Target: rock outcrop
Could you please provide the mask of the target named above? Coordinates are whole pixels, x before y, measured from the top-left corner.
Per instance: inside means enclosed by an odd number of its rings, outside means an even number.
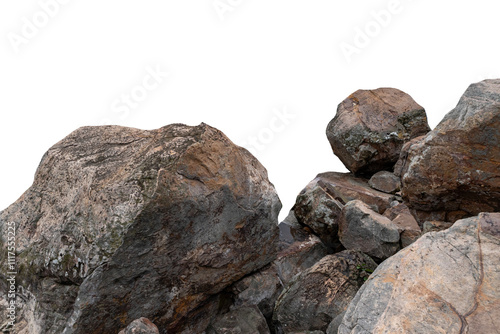
[[[436,211],[440,210],[451,211],[461,210],[471,215],[476,215],[480,212],[500,211],[500,79],[495,80],[487,80],[471,85],[465,92],[455,109],[448,113],[434,130],[419,140],[412,142],[408,148],[407,157],[400,163],[403,184],[402,193],[413,208],[426,211]]]
[[[329,123],[326,132],[329,141],[335,155],[343,162],[347,169],[356,174],[371,174],[383,170],[391,170],[398,159],[402,145],[413,138],[426,134],[430,129],[428,125],[425,110],[412,99],[408,94],[393,88],[380,88],[373,90],[359,90],[353,93],[338,106],[336,115]]]
[[[49,149],[42,159],[33,184],[20,199],[0,214],[0,247],[6,246],[7,223],[14,222],[17,230],[18,289],[23,293],[23,298],[18,298],[18,323],[18,333],[115,333],[138,317],[147,317],[165,332],[180,333],[188,325],[197,328],[193,323],[216,302],[214,296],[244,276],[261,268],[275,259],[278,234],[277,217],[281,204],[263,166],[247,151],[235,145],[219,131],[205,124],[193,127],[176,124],[150,131],[114,126],[80,128]],[[6,301],[5,289],[1,289],[0,300]],[[5,264],[6,253],[1,252],[0,261]],[[3,267],[1,283],[5,282],[6,273]]]
[[[333,255],[328,255],[313,266],[295,277],[282,293],[276,303],[275,311],[273,319],[279,333],[283,334],[319,330],[324,332],[335,317],[345,311],[347,307],[366,277],[377,267],[374,261],[365,254],[353,251],[343,251]]]
[[[361,333],[495,333],[500,330],[500,287],[500,264],[498,255],[500,247],[500,213],[481,213],[479,216],[458,221],[447,231],[427,233],[416,242],[381,264],[370,277],[367,282],[359,291],[347,310],[338,334]]]

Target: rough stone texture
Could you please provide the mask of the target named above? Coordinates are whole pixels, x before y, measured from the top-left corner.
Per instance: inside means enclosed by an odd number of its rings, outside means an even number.
[[[445,230],[449,228],[453,225],[453,223],[438,221],[428,221],[423,223],[423,230],[422,234],[424,234],[430,232],[437,232]]]
[[[265,319],[257,307],[253,306],[248,307],[244,307],[233,310],[220,316],[211,324],[207,330],[207,334],[270,334],[270,332]]]
[[[401,183],[399,178],[392,173],[387,171],[381,171],[376,173],[370,178],[369,183],[370,186],[375,189],[386,193],[393,194],[400,190]]]
[[[156,325],[153,324],[149,319],[141,317],[141,318],[135,320],[125,329],[119,332],[118,334],[159,334],[159,331]]]
[[[326,331],[326,334],[336,334],[338,333],[338,329],[341,323],[346,312],[344,311],[335,317],[329,325]]]
[[[361,200],[369,205],[379,213],[383,213],[386,209],[390,207],[390,203],[397,197],[376,190],[371,188],[365,179],[353,176],[352,174],[346,173],[327,172],[320,174],[305,187],[297,197],[293,210],[298,221],[302,224],[311,228],[313,232],[317,234],[325,244],[334,250],[340,250],[340,243],[338,239],[338,223],[343,206],[348,202],[355,199]]]
[[[371,210],[365,203],[358,200],[354,200],[346,204],[343,210],[340,218],[339,229],[340,240],[346,249],[360,251],[378,259],[383,260],[395,254],[400,249],[400,235],[397,226],[389,219]]]
[[[455,109],[448,113],[436,128],[421,140],[414,143],[409,147],[408,155],[403,168],[403,195],[410,203],[413,208],[428,211],[444,210],[448,211],[461,210],[474,215],[480,212],[500,211],[500,78],[473,84],[466,90]]]
[[[205,124],[193,127],[175,124],[150,131],[114,126],[80,128],[48,150],[41,162],[32,185],[19,200],[0,213],[0,247],[6,247],[7,224],[14,221],[17,229],[18,286],[24,298],[18,298],[18,320],[25,328],[18,327],[19,333],[105,333],[116,332],[138,317],[147,317],[162,329],[180,333],[187,319],[200,319],[211,306],[210,298],[241,278],[275,260],[278,234],[277,217],[281,204],[263,166],[247,151],[235,145],[219,131]],[[2,267],[0,282],[0,305],[6,301],[5,288],[6,268]],[[0,261],[5,264],[7,252],[0,252]]]
[[[372,259],[363,253],[352,251],[343,251],[333,255],[328,255],[312,267],[295,277],[282,293],[276,303],[273,319],[279,333],[291,333],[295,332],[319,330],[324,332],[335,317],[346,310],[350,302],[366,278],[377,267]]]
[[[288,284],[294,276],[307,269],[312,266],[328,254],[328,250],[318,237],[299,228],[293,227],[285,223],[279,224],[280,230],[280,235],[286,234],[292,236],[294,241],[288,247],[284,248],[278,253],[277,258],[274,262],[280,279],[283,285]]]
[[[257,306],[266,319],[271,319],[273,310],[277,299],[282,291],[283,287],[277,271],[276,265],[273,264],[266,268],[248,276],[232,285],[229,290],[234,296],[234,300],[231,306],[231,310],[244,307]]]
[[[389,88],[381,88],[373,90],[358,90],[339,104],[336,115],[329,123],[326,132],[328,139],[335,154],[352,173],[371,174],[383,170],[391,170],[398,159],[402,145],[413,138],[426,134],[430,129],[428,125],[425,110],[419,105],[407,94],[397,89]]]
[[[384,216],[390,219],[397,227],[400,234],[401,247],[404,248],[416,241],[421,235],[422,231],[418,223],[412,215],[408,207],[405,204],[401,203],[388,209],[384,212]]]
[[[381,264],[359,291],[349,307],[339,330],[339,334],[358,333],[486,333],[498,333],[500,328],[500,265],[498,254],[500,243],[500,213],[481,213],[479,216],[458,221],[447,231],[428,233],[416,242]]]

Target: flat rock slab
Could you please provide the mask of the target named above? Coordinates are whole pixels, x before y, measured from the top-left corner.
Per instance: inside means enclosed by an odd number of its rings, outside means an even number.
[[[336,116],[329,122],[326,133],[334,154],[343,162],[347,169],[354,173],[371,174],[383,170],[391,170],[398,159],[402,145],[413,138],[427,133],[430,129],[428,125],[425,110],[419,105],[407,94],[397,89],[391,88],[380,88],[373,90],[359,90],[353,93],[338,106]]]
[[[498,254],[500,247],[500,213],[482,213],[477,217],[460,220],[446,231],[427,233],[413,244],[381,264],[359,291],[351,303],[339,329],[339,334],[397,333],[447,333],[451,334],[478,333],[496,333],[500,331],[500,262]]]
[[[5,246],[8,222],[16,223],[17,232],[18,286],[26,295],[18,302],[18,320],[26,322],[25,329],[18,332],[31,334],[44,333],[116,333],[127,324],[140,317],[147,317],[163,330],[181,332],[188,319],[192,320],[209,298],[233,283],[273,261],[276,257],[278,236],[277,217],[281,204],[263,166],[246,150],[235,145],[220,131],[203,123],[194,127],[176,124],[150,131],[114,126],[80,128],[49,149],[42,159],[33,184],[20,199],[0,214],[0,246]],[[0,259],[4,264],[6,253],[1,251]],[[2,304],[6,299],[3,289],[0,295]],[[1,279],[5,279],[6,271],[2,266]]]

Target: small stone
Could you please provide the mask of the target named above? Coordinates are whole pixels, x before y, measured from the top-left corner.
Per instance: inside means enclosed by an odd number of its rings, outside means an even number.
[[[371,177],[369,181],[369,185],[373,188],[380,191],[391,194],[394,194],[400,190],[401,183],[399,178],[392,173],[387,171],[381,171],[376,173]]]
[[[126,329],[120,331],[119,334],[159,334],[159,331],[156,325],[152,323],[149,319],[142,317],[140,318],[135,320],[129,324]]]

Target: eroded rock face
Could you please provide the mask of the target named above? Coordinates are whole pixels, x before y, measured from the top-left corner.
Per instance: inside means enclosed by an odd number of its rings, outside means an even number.
[[[425,110],[419,105],[407,94],[397,89],[389,88],[381,88],[373,90],[358,90],[339,104],[336,115],[329,123],[326,132],[328,139],[335,154],[352,173],[371,174],[383,170],[391,170],[398,159],[402,145],[413,138],[426,134],[430,129],[428,125]]]
[[[133,321],[127,328],[119,332],[118,334],[159,334],[159,331],[156,325],[153,324],[149,319],[145,318],[142,317]]]
[[[270,334],[270,332],[265,319],[257,307],[253,306],[254,307],[243,307],[231,311],[218,317],[209,327],[206,334]]]
[[[383,260],[395,254],[400,248],[400,233],[397,226],[390,219],[375,212],[368,207],[365,203],[358,200],[354,200],[346,204],[342,211],[339,224],[340,228],[339,232],[340,240],[346,249],[351,250],[360,251],[378,259]]]
[[[163,330],[182,332],[186,318],[195,319],[207,306],[211,297],[247,274],[253,272],[275,259],[278,234],[277,217],[281,204],[263,166],[247,151],[235,145],[219,131],[205,124],[193,127],[175,124],[150,131],[114,126],[80,128],[49,149],[41,161],[33,184],[20,199],[0,214],[1,247],[5,246],[8,222],[14,222],[17,230],[18,285],[26,297],[18,299],[18,320],[26,326],[19,333],[104,333],[117,332],[127,324],[140,317],[147,317]],[[5,282],[6,268],[2,268],[1,282]],[[0,299],[6,301],[6,289],[2,289]],[[1,252],[0,259],[4,264],[6,254]]]
[[[368,185],[368,181],[362,178],[356,177],[349,173],[328,172],[320,174],[303,189],[298,196],[293,209],[298,222],[306,226],[310,227],[313,232],[317,234],[326,245],[335,250],[341,250],[341,246],[338,237],[338,226],[342,209],[347,202],[357,199],[366,203],[372,208],[379,213],[383,213],[386,209],[390,207],[390,203],[397,197],[378,191],[372,188]]]
[[[481,213],[479,216],[458,221],[446,231],[427,233],[412,245],[382,263],[359,291],[349,307],[339,329],[339,334],[358,333],[489,333],[497,333],[500,329],[500,318],[492,315],[500,315],[500,264],[498,254],[500,243],[500,213]]]
[[[328,255],[313,266],[295,277],[282,293],[276,303],[273,319],[279,333],[295,333],[318,330],[325,332],[334,318],[346,310],[350,302],[363,283],[365,278],[377,267],[374,261],[368,256],[362,253],[353,251],[343,251],[333,255]]]
[[[408,200],[413,208],[426,211],[444,210],[449,211],[461,210],[473,215],[483,212],[500,211],[500,78],[473,84],[466,90],[455,109],[448,113],[438,126],[424,138],[414,142],[409,146],[406,160],[401,163],[402,167],[403,196]]]

